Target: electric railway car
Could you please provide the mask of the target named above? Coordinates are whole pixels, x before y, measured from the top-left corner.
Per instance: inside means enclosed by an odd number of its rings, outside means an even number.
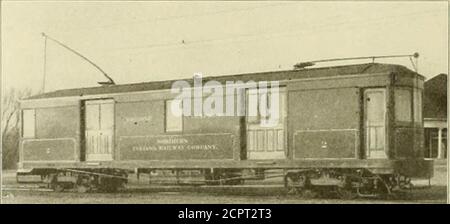
[[[261,125],[261,116],[250,116],[244,113],[239,116],[174,116],[169,106],[176,96],[170,89],[175,80],[61,90],[36,95],[21,101],[22,131],[18,176],[26,174],[40,175],[48,186],[58,191],[70,188],[83,192],[94,190],[108,190],[113,191],[127,183],[128,175],[135,173],[155,178],[159,175],[172,175],[179,183],[196,178],[196,183],[211,184],[242,184],[246,181],[269,178],[274,172],[283,177],[287,189],[292,192],[303,193],[325,187],[331,188],[343,197],[386,195],[398,189],[410,186],[410,178],[430,178],[433,174],[433,163],[423,158],[423,141],[422,98],[424,77],[400,65],[373,63],[222,76],[203,78],[203,83],[213,80],[223,84],[229,81],[242,82],[279,81],[279,118],[276,125],[268,126]],[[254,104],[249,97],[254,89],[247,87],[244,102],[248,105]],[[183,79],[192,85],[195,79]]]

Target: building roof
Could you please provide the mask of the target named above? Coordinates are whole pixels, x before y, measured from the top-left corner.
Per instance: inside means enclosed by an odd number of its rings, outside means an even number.
[[[239,81],[246,82],[252,80],[256,82],[261,81],[287,80],[320,77],[325,77],[358,74],[385,73],[394,73],[417,74],[405,67],[400,65],[373,63],[369,63],[365,64],[360,64],[339,66],[315,68],[309,68],[297,70],[277,71],[241,74],[236,75],[216,76],[203,77],[203,81],[206,82],[210,80],[214,80],[223,83],[226,81]],[[133,92],[155,90],[166,89],[170,89],[173,82],[178,80],[168,80],[166,81],[161,81],[137,83],[84,88],[68,89],[54,91],[32,96],[26,99],[35,99],[90,95],[116,93]],[[194,79],[180,79],[188,82],[192,85]]]
[[[447,74],[439,74],[431,79],[426,81],[424,85],[424,98],[423,100],[424,104],[424,108],[423,115],[424,119],[447,119]]]

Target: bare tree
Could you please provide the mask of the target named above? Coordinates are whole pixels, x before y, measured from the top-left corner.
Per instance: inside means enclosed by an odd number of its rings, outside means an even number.
[[[31,95],[32,91],[29,89],[19,90],[11,88],[13,89],[10,89],[2,95],[1,113],[2,155],[2,166],[6,167],[10,166],[16,162],[18,153],[19,136],[20,115],[19,100],[27,97]]]
[[[27,97],[31,95],[31,91],[30,89],[18,90],[12,88],[2,96],[2,117],[1,122],[2,126],[2,136],[3,136],[12,128],[18,125],[20,119],[19,118],[18,109],[19,111],[19,100],[23,98]]]

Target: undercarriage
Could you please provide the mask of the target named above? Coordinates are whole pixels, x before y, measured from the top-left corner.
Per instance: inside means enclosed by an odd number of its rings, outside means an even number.
[[[95,192],[115,192],[124,188],[128,181],[129,174],[135,173],[138,180],[144,176],[148,178],[148,184],[187,185],[242,185],[249,181],[260,181],[278,178],[284,182],[286,193],[306,198],[322,197],[333,194],[343,199],[352,199],[360,197],[371,197],[375,198],[386,197],[392,197],[397,192],[407,189],[412,189],[411,179],[398,174],[376,174],[367,169],[362,168],[358,169],[326,168],[302,169],[238,169],[234,168],[186,169],[157,169],[141,168],[133,170],[107,168],[91,169],[66,168],[55,168],[51,169],[35,169],[29,173],[17,173],[17,182],[21,181],[19,177],[27,175],[40,175],[42,182],[46,187],[58,192],[65,191],[75,191],[80,193]]]

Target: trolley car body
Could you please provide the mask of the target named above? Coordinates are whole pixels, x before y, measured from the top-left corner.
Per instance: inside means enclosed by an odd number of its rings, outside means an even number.
[[[269,128],[260,126],[257,119],[246,116],[205,116],[201,117],[187,116],[176,118],[170,115],[168,108],[169,103],[175,96],[170,90],[174,81],[166,81],[61,90],[37,95],[21,101],[22,119],[22,136],[20,144],[20,166],[22,170],[32,170],[36,173],[62,169],[70,169],[99,172],[103,169],[136,170],[178,169],[221,170],[259,170],[280,169],[287,170],[323,169],[352,170],[363,169],[377,175],[400,175],[412,178],[429,178],[433,174],[432,161],[424,160],[423,149],[422,96],[424,77],[400,65],[371,63],[354,65],[234,75],[204,78],[205,82],[215,80],[221,83],[228,81],[280,81],[280,112],[282,116],[278,125]],[[193,79],[185,79],[191,84]]]

